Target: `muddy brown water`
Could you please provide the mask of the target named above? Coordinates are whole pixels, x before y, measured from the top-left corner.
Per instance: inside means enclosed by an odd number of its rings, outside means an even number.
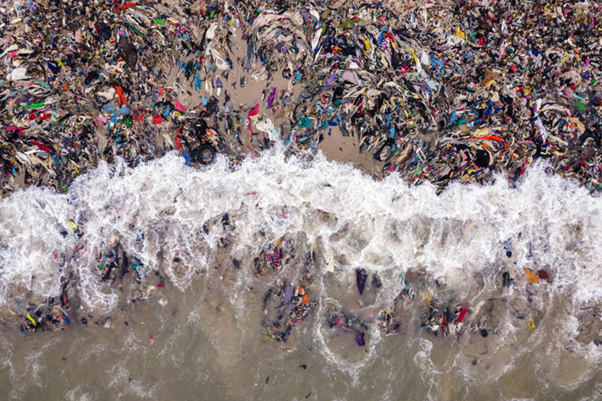
[[[551,356],[543,345],[554,342],[554,327],[544,325],[533,332],[525,330],[516,337],[519,343],[505,344],[500,333],[483,338],[477,334],[463,336],[458,340],[451,338],[436,338],[419,327],[419,305],[409,305],[399,334],[386,337],[376,345],[370,357],[366,347],[358,347],[352,335],[328,327],[322,314],[317,310],[297,326],[287,344],[264,339],[260,329],[264,313],[261,300],[267,287],[262,278],[249,280],[246,292],[233,295],[235,288],[227,278],[211,271],[184,293],[167,286],[156,290],[149,302],[123,303],[123,310],[112,315],[109,327],[90,319],[87,326],[75,323],[63,331],[39,333],[22,337],[18,331],[3,327],[1,352],[4,364],[0,374],[0,390],[3,399],[136,400],[305,400],[456,400],[513,399],[558,400],[597,399],[600,387],[601,373],[594,371],[586,360],[568,350],[555,350]],[[370,308],[359,307],[357,291],[350,278],[330,287],[330,292],[319,301],[326,305],[335,297],[347,307],[367,316],[371,313]],[[536,348],[530,349],[530,336],[544,336]],[[169,300],[163,307],[156,301],[161,298]],[[232,270],[224,272],[225,276],[238,273]]]

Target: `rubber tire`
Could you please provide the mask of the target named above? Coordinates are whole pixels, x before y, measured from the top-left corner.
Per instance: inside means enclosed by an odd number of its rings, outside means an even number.
[[[212,145],[203,145],[199,147],[199,148],[195,150],[193,156],[195,161],[203,165],[209,165],[215,160],[216,152]]]

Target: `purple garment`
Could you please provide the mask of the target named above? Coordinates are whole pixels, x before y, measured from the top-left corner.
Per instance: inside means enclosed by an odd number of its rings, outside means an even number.
[[[277,89],[275,87],[273,88],[272,89],[270,94],[268,97],[267,104],[268,108],[272,108],[275,98]]]
[[[363,346],[365,345],[364,338],[364,333],[358,330],[358,331],[355,332],[355,340],[358,345],[359,346]]]

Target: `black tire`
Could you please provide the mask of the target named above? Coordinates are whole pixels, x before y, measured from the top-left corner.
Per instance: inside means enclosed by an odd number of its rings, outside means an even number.
[[[194,151],[193,156],[194,160],[199,163],[203,165],[208,165],[212,163],[215,159],[216,151],[211,145],[203,145]]]

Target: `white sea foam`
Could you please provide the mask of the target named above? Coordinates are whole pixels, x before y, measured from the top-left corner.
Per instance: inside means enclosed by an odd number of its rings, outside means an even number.
[[[132,169],[121,162],[113,166],[104,164],[76,180],[66,195],[35,188],[19,192],[0,201],[0,284],[3,290],[19,285],[43,296],[58,295],[62,256],[69,260],[76,245],[80,247],[70,264],[80,276],[79,291],[86,306],[110,309],[115,305],[116,297],[99,278],[98,266],[112,234],[118,235],[127,253],[138,257],[144,264],[143,273],[155,269],[162,269],[175,286],[183,290],[188,286],[199,269],[206,269],[223,233],[219,224],[213,225],[207,234],[202,228],[206,222],[218,222],[223,213],[230,212],[235,227],[232,255],[244,258],[286,234],[306,232],[310,245],[320,238],[335,266],[351,271],[359,265],[370,271],[390,272],[390,277],[396,278],[410,267],[422,268],[454,287],[470,286],[476,273],[483,274],[485,286],[500,283],[500,270],[507,261],[501,243],[510,240],[518,274],[522,274],[523,265],[549,269],[554,279],[549,289],[571,291],[575,300],[581,302],[597,301],[602,294],[602,273],[598,252],[602,245],[602,199],[591,196],[574,182],[546,173],[543,165],[532,168],[517,188],[512,188],[502,176],[489,186],[453,184],[440,197],[429,183],[413,188],[394,176],[378,182],[350,166],[328,161],[319,154],[311,163],[296,157],[286,158],[280,147],[266,152],[256,159],[248,159],[233,169],[221,155],[215,164],[205,170],[186,167],[183,159],[174,153]],[[76,221],[85,233],[80,241],[71,231],[65,238],[59,231],[70,230],[67,221]],[[326,223],[318,210],[328,212],[333,218]],[[8,291],[1,291],[0,302],[7,302]],[[182,260],[178,265],[171,261],[176,255]],[[258,231],[266,232],[266,237],[257,236]]]

